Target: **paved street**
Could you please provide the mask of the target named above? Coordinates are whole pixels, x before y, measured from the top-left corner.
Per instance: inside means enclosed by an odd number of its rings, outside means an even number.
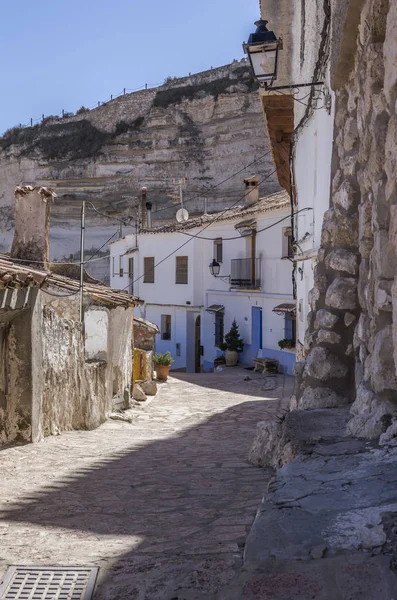
[[[158,395],[147,404],[129,411],[133,424],[110,420],[95,431],[65,433],[58,437],[47,438],[43,443],[0,450],[0,576],[9,565],[96,565],[101,567],[96,599],[118,600],[160,600],[206,598],[229,582],[241,564],[245,540],[264,492],[270,473],[248,465],[247,456],[258,421],[281,414],[292,390],[292,377],[277,376],[277,389],[265,391],[263,375],[236,368],[212,374],[178,374],[160,387]]]

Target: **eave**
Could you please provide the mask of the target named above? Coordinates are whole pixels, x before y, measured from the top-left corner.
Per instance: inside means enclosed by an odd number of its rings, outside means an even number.
[[[277,174],[280,185],[290,194],[291,189],[290,182],[290,165],[289,163],[291,138],[294,131],[294,113],[293,98],[288,94],[267,93],[264,91],[261,95],[262,106],[263,108],[267,130]]]

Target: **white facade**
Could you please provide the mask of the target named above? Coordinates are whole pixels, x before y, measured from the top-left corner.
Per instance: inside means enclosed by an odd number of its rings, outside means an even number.
[[[295,216],[294,238],[297,243],[296,257],[297,263],[296,281],[297,311],[297,338],[302,348],[307,327],[307,317],[310,310],[309,293],[314,287],[313,273],[321,240],[321,231],[324,214],[329,209],[330,197],[330,180],[333,139],[333,128],[335,108],[335,96],[331,89],[327,49],[320,50],[322,38],[321,33],[327,18],[324,12],[324,4],[322,0],[304,0],[295,3],[288,0],[260,0],[262,17],[269,21],[268,27],[283,39],[283,48],[280,52],[278,74],[273,86],[290,86],[293,97],[293,122],[294,126],[292,167],[294,176],[296,212],[309,208]],[[314,88],[310,86],[315,75],[322,83]],[[308,104],[313,93],[317,99],[312,102],[312,109],[308,110]],[[279,98],[283,98],[282,94],[288,94],[288,90],[283,90]],[[261,90],[262,95],[268,94],[266,90]],[[319,69],[319,55],[322,61]],[[305,87],[296,88],[297,84]]]
[[[299,134],[295,144],[294,169],[296,190],[297,210],[308,208],[313,209],[297,214],[295,221],[295,238],[298,244],[296,281],[297,285],[297,338],[303,346],[305,332],[307,328],[307,317],[310,309],[309,302],[309,292],[314,288],[314,279],[313,274],[317,256],[321,243],[321,231],[324,214],[329,209],[330,193],[330,180],[333,139],[334,99],[332,95],[330,113],[324,107],[315,110]]]
[[[285,337],[285,318],[272,312],[275,306],[284,303],[294,303],[292,295],[292,264],[286,257],[288,250],[288,239],[284,234],[290,224],[290,210],[288,200],[284,194],[284,201],[274,210],[253,214],[250,206],[250,226],[257,230],[255,251],[250,236],[242,237],[234,226],[243,221],[247,213],[242,208],[232,220],[212,222],[203,230],[204,225],[161,233],[154,231],[137,235],[138,248],[135,250],[135,236],[130,235],[111,244],[111,287],[126,288],[133,282],[133,292],[146,302],[140,309],[142,317],[158,325],[160,333],[156,340],[156,352],[170,351],[175,360],[172,369],[186,369],[190,372],[213,369],[213,360],[222,353],[215,342],[215,312],[207,312],[208,308],[215,305],[222,307],[225,334],[235,318],[246,346],[239,362],[252,365],[252,358],[262,355],[280,360],[286,371],[291,372],[296,357],[292,351],[281,351],[277,342]],[[222,239],[222,258],[220,274],[227,279],[212,276],[208,267],[215,256],[215,239]],[[254,250],[256,289],[245,289],[244,270],[246,264],[251,264]],[[176,283],[176,263],[179,257],[187,257],[187,283]],[[144,282],[144,259],[155,259],[154,283]],[[230,285],[227,277],[232,274],[234,278]]]

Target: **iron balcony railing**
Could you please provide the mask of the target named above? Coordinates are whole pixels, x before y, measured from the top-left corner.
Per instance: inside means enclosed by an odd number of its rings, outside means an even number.
[[[245,259],[231,259],[231,274],[230,285],[232,288],[245,289],[261,289],[261,259],[255,259],[247,258]]]

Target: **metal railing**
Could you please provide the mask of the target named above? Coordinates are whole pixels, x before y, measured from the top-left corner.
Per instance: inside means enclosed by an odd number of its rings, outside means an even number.
[[[231,270],[230,287],[240,289],[261,289],[261,259],[245,258],[247,259],[231,259]]]

